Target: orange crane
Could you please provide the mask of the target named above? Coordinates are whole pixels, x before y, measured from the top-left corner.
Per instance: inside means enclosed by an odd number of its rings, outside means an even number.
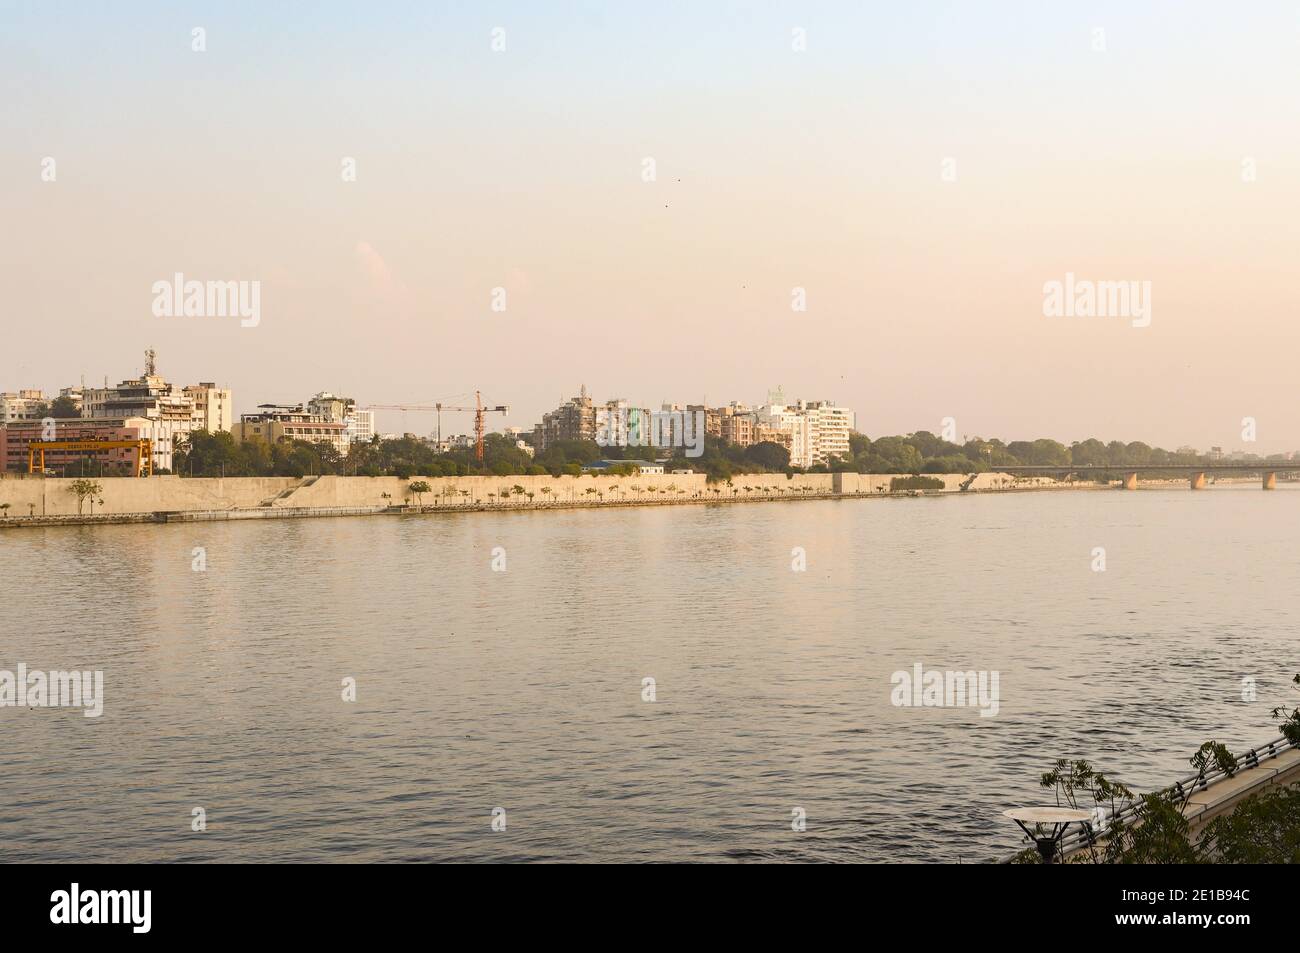
[[[443,410],[455,412],[473,412],[475,417],[476,459],[481,462],[484,458],[484,417],[486,413],[499,412],[508,415],[508,405],[500,405],[489,407],[483,405],[480,392],[476,391],[476,406],[472,407],[455,406],[438,403],[431,405],[369,405],[361,409],[367,410],[430,411],[437,413],[437,440],[441,443],[441,432],[440,415]]]

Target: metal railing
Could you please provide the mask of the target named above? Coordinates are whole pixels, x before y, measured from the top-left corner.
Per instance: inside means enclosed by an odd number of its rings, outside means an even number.
[[[1181,779],[1152,794],[1174,794],[1180,802],[1186,802],[1190,797],[1229,775],[1227,771],[1215,765]],[[1259,767],[1263,763],[1276,758],[1287,751],[1298,747],[1284,737],[1279,737],[1263,745],[1249,750],[1236,758],[1233,775],[1243,770]],[[1062,837],[1058,848],[1060,857],[1096,842],[1105,832],[1095,832],[1090,825],[1086,824]],[[1138,799],[1118,810],[1107,818],[1107,826],[1118,821],[1128,823],[1139,819],[1143,802]],[[1009,864],[1023,853],[1023,849],[1001,861]]]

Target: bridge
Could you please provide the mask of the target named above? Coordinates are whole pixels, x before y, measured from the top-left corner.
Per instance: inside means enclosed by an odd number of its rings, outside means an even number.
[[[1300,473],[1300,461],[1255,461],[1200,464],[1155,464],[1143,466],[1066,465],[1062,466],[1031,465],[1025,466],[996,466],[994,470],[1014,475],[1039,476],[1055,476],[1062,479],[1075,476],[1122,474],[1123,489],[1136,490],[1139,473],[1178,473],[1188,475],[1190,488],[1194,490],[1205,489],[1208,474],[1261,474],[1263,490],[1274,490],[1278,473]]]

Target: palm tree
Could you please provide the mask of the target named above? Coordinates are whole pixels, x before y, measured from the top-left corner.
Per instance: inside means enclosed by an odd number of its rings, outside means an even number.
[[[548,486],[540,487],[540,492],[543,494],[545,499],[549,499],[549,497],[552,492],[552,488]]]

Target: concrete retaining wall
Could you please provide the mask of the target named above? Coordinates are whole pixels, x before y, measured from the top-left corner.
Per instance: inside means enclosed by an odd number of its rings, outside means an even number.
[[[182,478],[178,476],[157,476],[148,478],[102,478],[97,480],[103,489],[96,497],[93,513],[111,515],[169,510],[214,510],[257,506],[299,482],[289,478]],[[58,478],[18,478],[8,475],[0,480],[0,504],[9,503],[10,507],[5,513],[8,517],[78,515],[77,497],[70,489],[75,480]],[[90,514],[92,509],[88,500],[82,507],[82,513]]]
[[[738,475],[728,483],[707,484],[704,474],[613,476],[536,476],[421,478],[320,476],[296,479],[286,477],[226,478],[185,478],[173,475],[147,478],[101,478],[93,507],[88,500],[82,507],[83,515],[116,515],[162,512],[201,512],[244,509],[373,508],[416,503],[409,485],[423,479],[432,489],[419,500],[423,505],[458,503],[466,504],[526,503],[691,499],[780,499],[832,494],[878,493],[887,490],[893,475],[842,474],[769,474]],[[6,475],[0,478],[0,504],[10,504],[0,518],[79,515],[72,479]],[[1016,482],[1004,474],[980,474],[973,489],[998,489]],[[966,476],[940,475],[945,484],[944,492],[956,492]],[[1017,487],[1039,481],[1021,480]],[[523,495],[516,494],[514,486],[522,487]]]

